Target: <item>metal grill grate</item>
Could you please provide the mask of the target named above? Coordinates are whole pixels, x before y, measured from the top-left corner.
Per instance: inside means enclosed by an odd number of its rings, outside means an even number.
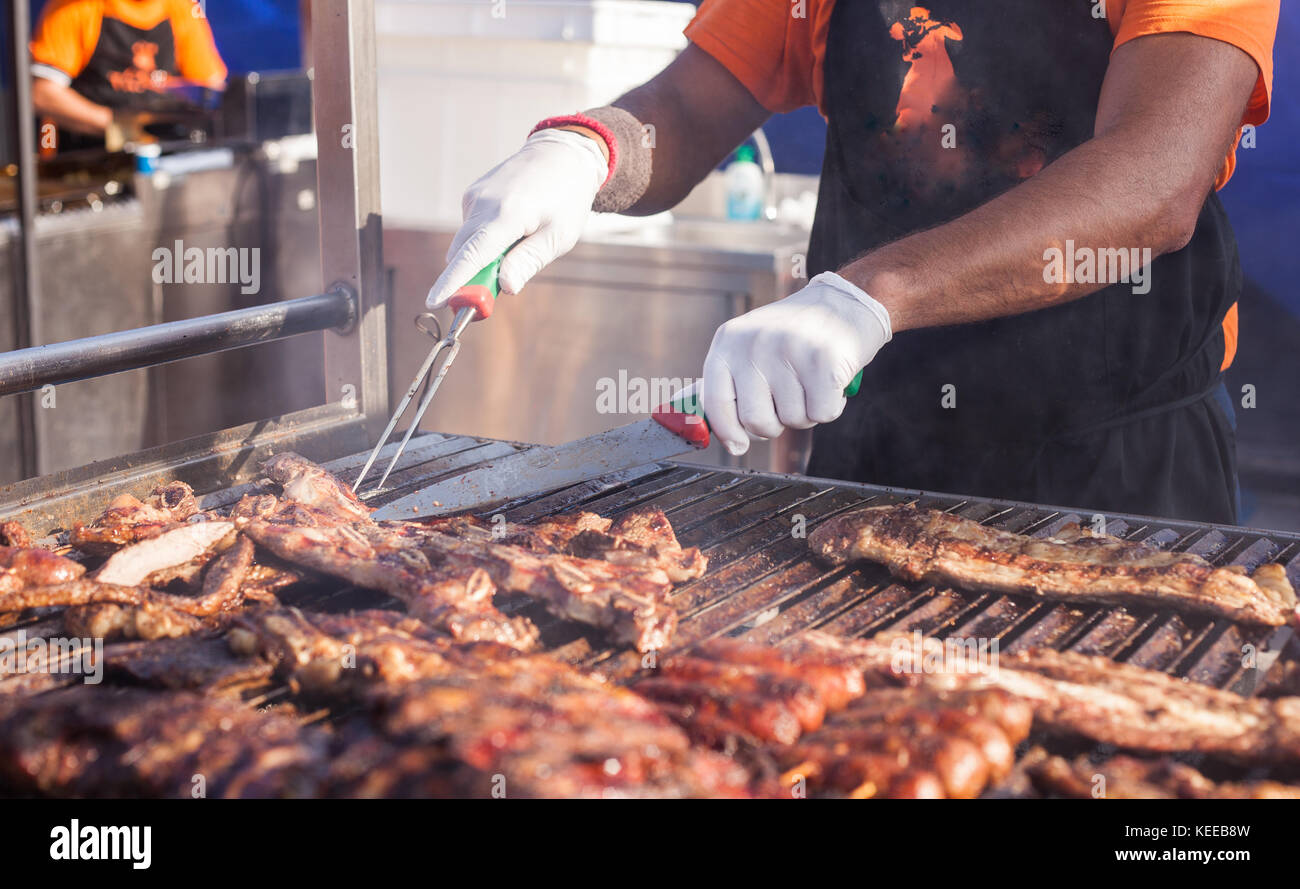
[[[1070,605],[1024,597],[962,591],[923,583],[902,584],[877,565],[826,567],[809,554],[805,538],[794,533],[798,523],[805,535],[831,516],[865,505],[904,502],[940,509],[1008,530],[1046,538],[1068,523],[1091,521],[1093,516],[1044,506],[885,489],[871,486],[668,463],[629,469],[481,514],[519,522],[579,508],[611,517],[639,506],[663,508],[683,545],[701,547],[710,560],[706,575],[674,589],[672,600],[681,618],[673,648],[686,647],[717,635],[744,635],[755,641],[777,642],[814,627],[847,636],[867,636],[883,630],[918,631],[942,637],[998,639],[1001,652],[1039,646],[1104,656],[1250,695],[1281,671],[1277,661],[1290,644],[1288,661],[1296,657],[1292,630],[1241,625],[1225,620],[1152,609]],[[1106,532],[1170,550],[1197,553],[1217,565],[1239,565],[1251,570],[1268,561],[1283,561],[1292,582],[1300,585],[1300,535],[1108,515]],[[516,450],[515,444],[429,434],[414,440],[387,490],[370,500],[371,506],[389,502],[430,483]],[[560,657],[620,679],[641,666],[641,655],[611,647],[601,633],[553,616],[523,596],[501,603],[503,611],[526,615],[541,629],[543,646]],[[327,580],[286,594],[285,604],[328,611],[405,607],[389,596]],[[248,690],[249,704],[261,707],[290,699],[291,691],[283,685],[262,685]],[[199,500],[205,509],[229,505],[253,488],[245,485],[209,492]],[[363,452],[324,465],[349,483],[366,458]],[[1254,667],[1244,666],[1245,647],[1254,646]],[[319,711],[305,716],[308,722],[340,715]]]

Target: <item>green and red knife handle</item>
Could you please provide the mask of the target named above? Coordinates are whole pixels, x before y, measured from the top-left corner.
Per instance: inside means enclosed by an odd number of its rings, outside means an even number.
[[[702,449],[709,445],[710,433],[707,419],[694,389],[688,389],[669,402],[655,410],[651,415],[654,420],[695,447]],[[859,371],[844,392],[846,397],[853,397],[859,390],[862,382],[863,370]]]
[[[710,439],[708,423],[696,393],[689,389],[652,413],[654,420],[695,447],[703,449],[708,446]],[[499,292],[498,271],[508,249],[480,271],[451,297],[447,304],[453,309],[472,308],[476,310],[475,320],[484,320],[491,315]],[[853,397],[860,389],[863,371],[861,369],[844,391],[846,397]]]

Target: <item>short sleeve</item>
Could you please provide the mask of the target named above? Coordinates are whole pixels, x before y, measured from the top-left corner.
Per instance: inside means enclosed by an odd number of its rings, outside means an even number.
[[[1280,10],[1280,0],[1234,0],[1230,4],[1219,0],[1127,0],[1122,9],[1115,41],[1116,47],[1139,37],[1159,33],[1186,32],[1232,44],[1251,56],[1259,68],[1259,76],[1242,121],[1243,124],[1261,125],[1269,116],[1273,74],[1273,50]]]
[[[224,85],[227,75],[227,69],[217,49],[209,23],[203,15],[201,6],[191,0],[175,0],[169,14],[175,39],[178,73],[182,78],[205,86],[219,87]]]
[[[788,0],[705,0],[684,33],[689,40],[720,63],[745,86],[761,105],[772,112],[785,112],[809,105],[821,105],[822,91],[821,66],[824,53],[826,31],[832,0],[811,0],[795,6]]]
[[[33,74],[68,85],[82,70],[88,62],[98,38],[98,6],[85,0],[55,0],[46,6],[37,22],[29,48],[31,54]]]

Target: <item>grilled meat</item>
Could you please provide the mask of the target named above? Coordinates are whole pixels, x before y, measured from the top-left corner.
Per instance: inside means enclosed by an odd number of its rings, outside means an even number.
[[[233,544],[211,564],[204,577],[201,593],[196,599],[192,613],[206,616],[237,608],[243,600],[242,587],[252,568],[255,548],[251,540],[243,535],[237,535]]]
[[[668,711],[698,742],[727,749],[738,743],[751,746],[759,742],[792,744],[802,733],[819,729],[828,713],[840,709],[865,690],[861,671],[841,664],[831,664],[819,657],[796,657],[777,649],[733,639],[714,639],[696,646],[691,653],[664,658],[653,676],[633,683],[634,691],[668,706]]]
[[[587,559],[599,560],[622,566],[662,570],[672,582],[683,582],[701,577],[707,568],[707,560],[697,547],[682,548],[667,517],[659,508],[632,510],[613,521],[588,512],[552,517],[536,523],[514,527],[501,542],[516,545],[538,554],[562,553]],[[454,534],[454,525],[442,530]]]
[[[865,559],[884,564],[892,574],[905,580],[952,584],[969,589],[1038,596],[1078,602],[1168,607],[1276,626],[1293,619],[1297,602],[1283,571],[1265,565],[1253,578],[1231,568],[1216,568],[1197,555],[1165,552],[1150,546],[1070,528],[1053,538],[1037,539],[989,527],[958,516],[908,505],[869,507],[833,518],[816,529],[808,539],[813,551],[836,564]]]
[[[1023,766],[1037,789],[1045,793],[1075,798],[1140,799],[1300,799],[1300,787],[1270,780],[1252,780],[1215,782],[1191,766],[1166,758],[1147,760],[1121,755],[1111,757],[1100,763],[1094,763],[1085,755],[1072,760],[1047,754],[1041,747],[1027,753]]]
[[[136,604],[100,603],[71,607],[62,615],[65,629],[70,635],[109,639],[136,639],[151,640],[184,637],[210,628],[202,619],[163,604],[146,599]]]
[[[327,736],[318,730],[299,726],[295,720],[257,710],[235,700],[186,692],[76,685],[31,697],[0,699],[0,773],[15,790],[70,797],[97,796],[137,796],[190,797],[201,791],[208,796],[313,796],[319,788],[327,752]]]
[[[86,571],[81,564],[41,548],[0,546],[0,601],[8,594],[17,593],[25,588],[58,584],[78,580]]]
[[[454,669],[456,661],[448,659],[449,638],[433,634],[422,622],[395,612],[367,611],[345,616],[306,613],[293,609],[276,609],[240,617],[227,638],[233,651],[244,656],[259,655],[274,665],[281,678],[309,691],[350,697],[365,689],[384,683],[396,685],[416,679],[443,675]]]
[[[998,688],[958,693],[934,693],[916,689],[872,690],[792,746],[773,751],[785,771],[781,782],[790,788],[806,783],[819,792],[861,798],[929,797],[972,798],[1009,774],[1014,764],[1015,746],[1029,734],[1029,708]]]
[[[323,468],[292,452],[287,452],[266,460],[261,467],[267,477],[281,486],[285,498],[313,508],[343,520],[354,521],[368,520],[371,510],[361,502],[349,488]]]
[[[113,678],[123,678],[144,685],[169,689],[189,689],[211,694],[220,694],[237,691],[239,686],[269,678],[273,671],[272,665],[264,659],[236,656],[224,638],[196,636],[188,638],[115,643],[104,648],[104,665],[106,675]]]
[[[211,521],[181,524],[158,535],[118,550],[93,575],[98,581],[123,586],[163,586],[173,580],[193,581],[212,558],[232,545],[236,536],[234,523],[227,521]]]
[[[12,547],[22,549],[31,548],[35,545],[30,534],[22,524],[16,521],[5,521],[0,523],[0,546]]]
[[[491,639],[520,648],[532,647],[537,637],[535,628],[523,618],[509,618],[496,609],[482,577],[473,577],[473,567],[459,576],[435,571],[426,556],[409,540],[389,528],[367,521],[340,521],[335,515],[292,501],[284,501],[274,513],[236,521],[250,538],[284,559],[351,582],[359,586],[381,590],[407,603],[414,611],[454,633],[464,634],[469,640]]]
[[[730,796],[747,794],[748,776],[729,758],[692,748],[685,734],[648,702],[626,690],[606,685],[546,656],[523,656],[496,666],[477,677],[452,676],[416,682],[384,700],[378,716],[383,733],[394,741],[440,746],[467,770],[457,788],[462,795],[487,797],[498,792],[513,797]]]
[[[864,670],[869,687],[909,686],[937,690],[964,690],[996,686],[1032,705],[1036,726],[1126,748],[1159,752],[1199,752],[1235,760],[1286,762],[1300,762],[1300,698],[1250,699],[1158,672],[1100,657],[1041,650],[1001,658],[995,669],[980,668],[957,672],[939,672],[913,663],[911,636],[886,633],[873,639],[843,639],[822,633],[807,633],[790,643],[794,651],[809,648],[838,656]],[[940,645],[937,640],[927,640],[927,646]]]
[[[866,691],[861,671],[850,666],[830,662],[814,653],[797,657],[772,646],[755,644],[732,638],[715,638],[693,646],[691,653],[700,657],[733,665],[749,665],[777,675],[806,682],[814,688],[828,711],[839,710]]]
[[[75,524],[69,535],[69,541],[75,547],[94,554],[109,554],[124,545],[157,536],[169,528],[188,519],[199,511],[192,489],[184,482],[174,481],[155,488],[144,502],[127,493],[112,501],[103,513],[89,525]]]
[[[540,600],[552,614],[604,629],[620,642],[644,651],[665,648],[676,628],[677,612],[665,601],[672,585],[662,570],[625,567],[601,561],[561,555],[539,555],[517,546],[487,540],[458,538],[409,523],[400,532],[411,537],[433,564],[461,571],[470,566],[484,569],[499,589]]]

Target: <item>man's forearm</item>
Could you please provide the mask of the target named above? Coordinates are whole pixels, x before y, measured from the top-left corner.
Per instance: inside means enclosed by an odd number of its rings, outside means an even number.
[[[33,83],[32,98],[36,113],[52,118],[59,126],[75,132],[93,135],[103,134],[114,118],[111,109],[88,100],[71,88],[42,77],[36,77]]]
[[[1022,313],[1076,299],[1115,282],[1057,283],[1058,276],[1046,273],[1049,247],[1065,250],[1067,239],[1081,248],[1139,250],[1138,257],[1149,247],[1151,258],[1182,248],[1190,237],[1204,192],[1194,206],[1174,182],[1151,182],[1160,159],[1136,155],[1125,139],[1102,137],[1080,146],[1023,184],[958,219],[878,248],[839,271],[889,309],[894,330],[957,324]]]

